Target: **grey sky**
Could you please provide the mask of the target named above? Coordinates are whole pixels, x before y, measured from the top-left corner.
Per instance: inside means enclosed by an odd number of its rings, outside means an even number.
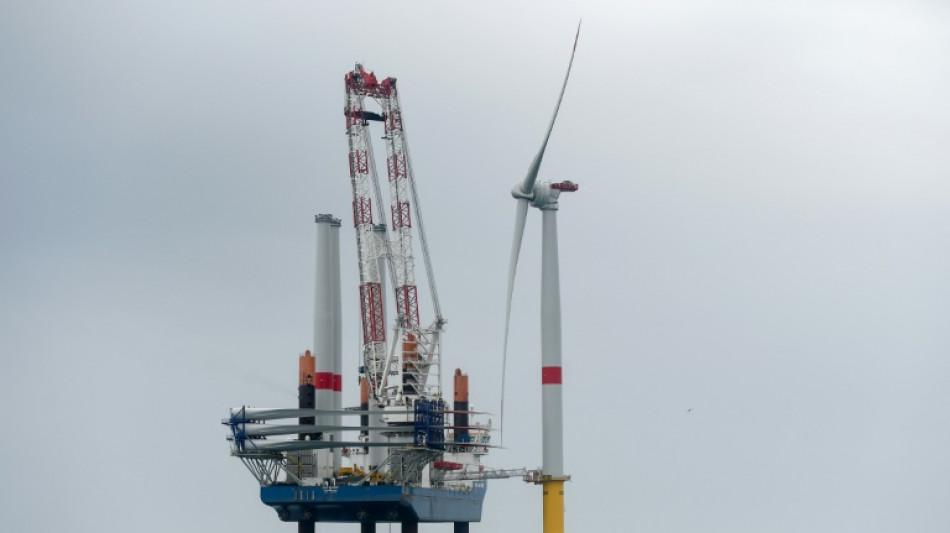
[[[574,180],[582,189],[563,199],[560,220],[566,419],[567,526],[570,531],[706,532],[945,532],[950,524],[950,358],[950,209],[950,7],[944,2],[718,2],[452,3],[253,1],[0,1],[0,400],[8,409],[0,452],[0,522],[4,531],[181,531],[293,531],[259,501],[254,479],[228,453],[220,420],[230,405],[285,406],[295,402],[296,356],[311,340],[314,212],[350,217],[341,79],[357,59],[381,76],[397,76],[448,330],[445,368],[469,371],[474,406],[497,413],[505,280],[514,204],[507,190],[522,177],[541,140],[566,65],[577,17],[585,17],[574,72],[541,172],[542,178]],[[505,446],[487,461],[498,468],[539,465],[540,388],[537,316],[540,218],[530,215],[515,297]],[[514,480],[490,483],[481,531],[540,531],[540,489]],[[356,275],[353,229],[345,223],[342,238],[348,404],[355,402]]]

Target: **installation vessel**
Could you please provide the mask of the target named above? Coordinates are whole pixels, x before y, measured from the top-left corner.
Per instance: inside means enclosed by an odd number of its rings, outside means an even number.
[[[298,405],[294,408],[233,407],[225,421],[232,455],[240,459],[260,483],[260,498],[285,522],[297,522],[299,533],[313,533],[316,522],[359,522],[362,532],[374,532],[377,522],[400,522],[405,533],[417,531],[419,522],[453,522],[455,532],[468,532],[469,523],[480,521],[487,479],[530,475],[524,470],[487,469],[481,461],[491,448],[491,421],[469,407],[468,376],[458,369],[452,375],[454,399],[450,405],[443,397],[441,362],[442,335],[446,322],[441,313],[403,121],[395,77],[380,81],[359,64],[345,76],[345,119],[359,279],[360,337],[358,372],[360,406],[342,407],[342,359],[339,236],[342,221],[326,214],[317,215],[315,307],[313,348],[299,356]],[[389,217],[382,218],[383,198],[377,175],[369,128],[371,122],[382,122],[389,190]],[[414,248],[421,250],[434,318],[424,325],[420,320]]]

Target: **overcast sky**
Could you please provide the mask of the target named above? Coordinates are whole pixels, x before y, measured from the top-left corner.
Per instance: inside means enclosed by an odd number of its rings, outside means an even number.
[[[445,317],[445,373],[462,366],[471,376],[472,403],[479,409],[498,412],[505,281],[515,203],[509,193],[538,148],[562,79],[578,18],[584,19],[573,75],[541,172],[542,179],[576,181],[581,191],[563,197],[559,214],[564,332],[566,513],[568,531],[633,531],[646,533],[945,532],[950,528],[950,208],[950,4],[942,1],[702,2],[352,2],[213,0],[111,1],[0,0],[0,400],[6,408],[0,451],[0,529],[6,531],[291,532],[260,499],[254,479],[229,452],[221,420],[231,405],[288,406],[296,403],[296,358],[312,341],[315,212],[350,218],[342,77],[356,62],[398,81]],[[540,216],[532,212],[515,295],[505,447],[487,457],[490,467],[536,467],[541,463],[538,307]],[[540,488],[512,480],[490,482],[481,531],[541,532]],[[357,279],[353,228],[342,230],[346,404],[356,403]],[[321,531],[354,531],[355,526],[320,526]]]

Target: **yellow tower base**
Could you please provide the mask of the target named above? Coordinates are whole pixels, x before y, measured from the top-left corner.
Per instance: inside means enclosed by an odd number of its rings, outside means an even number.
[[[542,481],[543,495],[543,533],[564,533],[564,479],[553,479],[549,478]]]
[[[542,486],[543,492],[543,533],[564,533],[564,482],[570,480],[570,476],[559,476],[543,475],[539,470],[533,470],[526,474],[523,481]]]

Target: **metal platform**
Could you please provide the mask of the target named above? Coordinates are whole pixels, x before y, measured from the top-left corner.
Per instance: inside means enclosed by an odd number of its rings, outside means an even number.
[[[486,489],[486,481],[473,481],[470,488],[434,488],[394,485],[321,487],[315,486],[275,485],[261,487],[261,501],[274,508],[282,521],[355,522],[480,522]]]

